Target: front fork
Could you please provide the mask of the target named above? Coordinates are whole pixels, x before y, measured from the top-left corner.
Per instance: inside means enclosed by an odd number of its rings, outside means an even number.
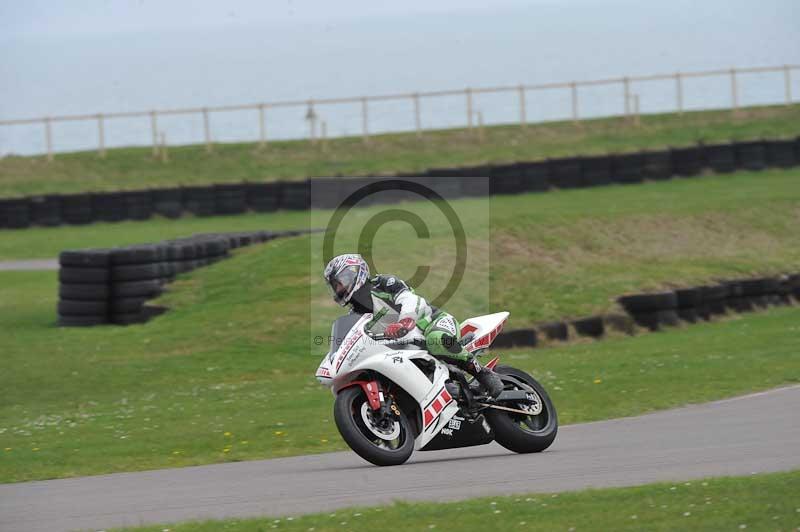
[[[400,412],[393,399],[392,395],[384,392],[383,387],[379,380],[365,380],[353,381],[347,386],[359,385],[362,389],[367,397],[370,408],[377,413],[383,418],[393,416],[400,417]]]

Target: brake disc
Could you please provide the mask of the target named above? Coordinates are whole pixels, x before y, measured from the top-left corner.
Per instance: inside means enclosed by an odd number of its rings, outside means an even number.
[[[361,416],[364,423],[369,430],[376,436],[384,440],[389,441],[397,439],[400,435],[400,424],[398,421],[394,421],[390,427],[385,428],[380,426],[368,404],[364,402],[361,408]]]

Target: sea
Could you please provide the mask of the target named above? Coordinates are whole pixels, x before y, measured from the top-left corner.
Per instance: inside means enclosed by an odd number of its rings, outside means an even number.
[[[761,66],[800,65],[800,2],[794,0],[629,1],[554,0],[477,10],[398,14],[364,17],[228,24],[200,28],[180,26],[137,31],[34,34],[0,32],[0,121],[55,116],[195,108],[453,90],[554,83]],[[512,123],[521,121],[519,92],[473,93],[470,118],[465,94],[419,98],[419,122],[422,129],[461,127],[466,125]],[[800,68],[790,74],[788,92],[784,72],[736,75],[736,98],[741,106],[780,103],[800,100]],[[730,75],[683,79],[683,109],[728,109],[733,103]],[[261,119],[256,109],[209,113],[208,126],[212,142],[256,141],[261,134]],[[414,131],[417,125],[413,98],[368,103],[367,133]],[[536,122],[570,119],[573,115],[573,94],[568,87],[525,92],[525,121]],[[316,136],[324,123],[327,136],[363,135],[364,120],[362,103],[313,105]],[[312,133],[308,104],[266,109],[263,122],[267,140],[308,138]],[[622,84],[577,88],[577,111],[580,118],[619,115],[626,110]],[[52,149],[58,153],[98,149],[98,120],[52,122]],[[0,125],[0,156],[40,154],[47,150],[44,124]],[[104,119],[104,146],[150,146],[153,137],[150,117]],[[158,117],[157,132],[170,146],[205,142],[205,127],[202,112]],[[675,111],[677,104],[675,79],[631,83],[630,96],[638,99],[640,113]]]

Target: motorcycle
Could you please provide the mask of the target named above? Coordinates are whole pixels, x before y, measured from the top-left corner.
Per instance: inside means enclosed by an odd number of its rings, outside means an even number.
[[[367,461],[380,466],[398,465],[406,462],[415,450],[426,451],[482,445],[495,441],[505,448],[518,453],[542,452],[554,442],[558,428],[557,413],[549,396],[541,384],[526,372],[500,364],[497,356],[485,365],[498,373],[505,387],[497,398],[492,398],[474,378],[460,369],[427,353],[424,337],[418,328],[399,340],[369,331],[374,322],[372,314],[349,314],[339,318],[333,323],[330,340],[331,348],[315,372],[320,384],[330,387],[335,397],[334,416],[338,430],[351,449]],[[508,311],[467,319],[461,324],[462,346],[476,356],[481,356],[498,335],[509,316]]]

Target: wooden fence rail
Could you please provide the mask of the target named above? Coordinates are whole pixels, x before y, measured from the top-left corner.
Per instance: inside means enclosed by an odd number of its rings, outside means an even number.
[[[743,75],[765,73],[783,73],[784,103],[789,106],[793,102],[791,74],[793,70],[800,70],[800,65],[774,66],[724,69],[624,77],[527,85],[485,87],[365,96],[295,100],[219,106],[52,116],[35,118],[0,120],[0,126],[43,124],[47,159],[52,160],[54,156],[52,132],[54,122],[91,121],[98,123],[98,155],[103,158],[106,152],[105,123],[109,120],[125,118],[149,117],[151,124],[153,157],[160,156],[162,132],[158,128],[158,117],[185,115],[200,115],[203,121],[204,143],[209,153],[213,148],[211,113],[242,111],[256,111],[259,134],[258,141],[261,146],[267,145],[268,110],[291,107],[306,108],[310,140],[316,141],[318,115],[314,108],[321,106],[352,104],[360,104],[362,138],[365,143],[370,142],[369,107],[370,102],[407,101],[413,111],[416,136],[422,137],[424,129],[421,117],[421,99],[462,95],[465,99],[465,124],[471,131],[478,113],[474,107],[474,95],[508,93],[517,96],[520,127],[526,127],[529,122],[526,111],[527,93],[535,91],[567,89],[571,104],[570,118],[577,125],[580,121],[580,88],[608,85],[620,85],[624,116],[638,115],[639,97],[631,92],[633,83],[675,80],[675,111],[680,114],[684,111],[684,81],[688,78],[729,77],[730,81],[730,109],[736,113],[740,106],[739,78]]]

